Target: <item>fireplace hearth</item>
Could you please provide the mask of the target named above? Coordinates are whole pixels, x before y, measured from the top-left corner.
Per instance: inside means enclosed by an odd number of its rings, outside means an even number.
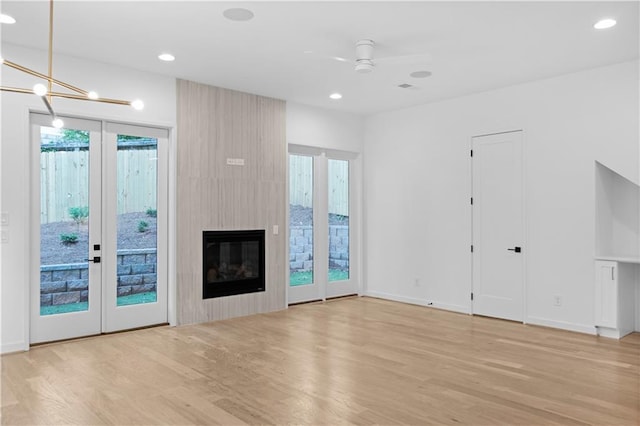
[[[203,231],[203,299],[235,295],[265,291],[265,230],[235,230],[233,231]]]

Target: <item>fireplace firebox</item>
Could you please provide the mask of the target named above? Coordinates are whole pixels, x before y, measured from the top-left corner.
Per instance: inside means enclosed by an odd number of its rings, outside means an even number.
[[[203,299],[212,298],[249,293],[265,291],[265,230],[239,230],[237,231],[203,231]]]

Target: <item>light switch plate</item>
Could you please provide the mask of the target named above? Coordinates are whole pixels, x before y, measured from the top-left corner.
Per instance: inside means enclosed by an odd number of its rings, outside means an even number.
[[[5,244],[9,242],[9,235],[8,231],[4,230],[0,231],[0,243]]]
[[[1,212],[0,215],[0,226],[8,226],[9,224],[9,213],[7,212]]]
[[[279,233],[279,226],[277,225],[273,225],[273,235],[278,235]]]

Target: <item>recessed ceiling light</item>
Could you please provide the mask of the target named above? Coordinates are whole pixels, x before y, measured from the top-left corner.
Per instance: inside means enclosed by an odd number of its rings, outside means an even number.
[[[425,78],[430,76],[433,74],[430,72],[425,70],[423,71],[417,71],[410,73],[410,76],[414,78]]]
[[[0,23],[5,24],[13,24],[17,21],[14,18],[8,15],[4,14],[0,14]]]
[[[612,27],[616,25],[616,23],[617,23],[615,19],[607,18],[606,19],[602,19],[595,23],[594,26],[595,29],[607,29]]]
[[[163,53],[158,56],[158,57],[160,60],[169,62],[175,60],[175,57],[171,54],[167,53]]]
[[[234,21],[246,21],[250,20],[254,17],[254,13],[248,9],[240,8],[231,8],[224,11],[223,14],[227,19]]]
[[[329,97],[332,99],[337,100],[342,98],[342,95],[339,93],[332,93]]]

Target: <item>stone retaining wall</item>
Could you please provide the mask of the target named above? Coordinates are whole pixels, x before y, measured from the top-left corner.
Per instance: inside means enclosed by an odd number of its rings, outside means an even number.
[[[313,228],[310,226],[290,226],[290,271],[308,271],[312,269],[313,265],[312,261],[313,257]],[[349,267],[349,225],[329,225],[329,264],[330,268],[347,270]]]
[[[40,306],[60,305],[72,303],[84,302],[88,301],[88,263],[76,263],[74,264],[47,265],[41,266],[41,285]],[[156,291],[157,276],[156,271],[157,258],[156,249],[138,249],[136,250],[118,250],[117,255],[117,296],[124,296],[139,293]]]

